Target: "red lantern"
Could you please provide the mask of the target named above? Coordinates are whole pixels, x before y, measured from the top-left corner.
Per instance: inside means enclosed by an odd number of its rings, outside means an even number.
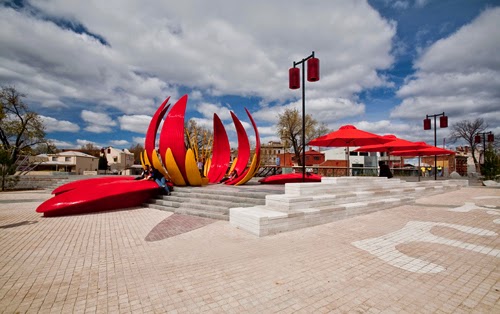
[[[481,136],[480,135],[476,135],[475,138],[474,142],[477,144],[477,143],[481,143]]]
[[[440,119],[440,127],[443,128],[447,128],[448,126],[448,117],[446,116],[441,116]]]
[[[424,130],[430,130],[431,128],[431,120],[428,118],[427,118],[423,120],[424,128]]]
[[[494,135],[493,133],[489,133],[487,136],[487,141],[490,143],[494,142]]]
[[[289,88],[292,89],[299,89],[300,87],[300,69],[295,67],[289,69]]]
[[[319,59],[317,58],[311,58],[307,60],[307,79],[308,81],[313,82],[318,81],[320,77],[319,72]]]

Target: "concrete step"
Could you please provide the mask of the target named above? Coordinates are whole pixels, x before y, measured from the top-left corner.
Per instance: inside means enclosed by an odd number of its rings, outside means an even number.
[[[236,187],[227,187],[219,185],[212,185],[204,187],[176,187],[170,196],[159,196],[145,204],[146,207],[169,211],[179,213],[216,219],[229,220],[229,209],[235,207],[250,207],[265,204],[265,196],[269,193],[264,191],[253,191]]]
[[[263,236],[313,226],[406,204],[413,202],[419,198],[458,189],[468,184],[462,180],[454,180],[431,182],[406,182],[399,180],[391,180],[375,178],[330,178],[320,183],[304,183],[285,185],[285,195],[267,195],[266,204],[248,208],[230,208],[230,224],[258,236]]]
[[[229,213],[212,212],[205,210],[192,209],[184,208],[177,208],[174,213],[197,216],[207,218],[229,221]]]

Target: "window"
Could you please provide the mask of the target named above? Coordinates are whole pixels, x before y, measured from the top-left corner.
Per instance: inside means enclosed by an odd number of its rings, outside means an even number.
[[[320,157],[318,156],[314,156],[314,160],[320,160]]]
[[[65,162],[70,162],[71,161],[71,157],[65,157]]]
[[[53,161],[57,161],[57,157],[52,157],[51,160]]]
[[[356,152],[351,151],[349,152],[350,156],[358,156],[358,153]]]
[[[368,152],[359,152],[359,156],[368,156]]]
[[[118,161],[118,157],[113,157],[113,161],[116,162]]]

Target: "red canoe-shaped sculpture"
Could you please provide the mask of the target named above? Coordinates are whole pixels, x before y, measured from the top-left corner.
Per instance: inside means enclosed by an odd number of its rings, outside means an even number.
[[[282,174],[270,176],[263,178],[258,181],[262,184],[276,184],[295,183],[299,183],[303,182],[302,179],[302,173],[292,173],[288,174]],[[321,176],[314,174],[306,174],[305,178],[305,182],[321,182]]]
[[[120,209],[139,206],[160,192],[158,185],[154,181],[144,180],[137,181],[135,180],[118,180],[113,182],[97,184],[92,188],[79,188],[67,191],[59,194],[41,204],[35,211],[39,213],[43,213],[45,217],[49,217],[80,214]]]
[[[131,180],[135,179],[133,177],[125,176],[106,176],[108,177],[103,177],[86,179],[70,182],[62,185],[53,190],[51,194],[57,195],[71,190],[80,189],[84,190],[93,191],[94,187],[100,184],[109,183],[117,181]]]

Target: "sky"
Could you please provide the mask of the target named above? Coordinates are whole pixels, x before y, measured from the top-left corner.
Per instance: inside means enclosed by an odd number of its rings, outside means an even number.
[[[255,142],[254,132],[243,108],[248,109],[257,123],[262,143],[279,139],[276,133],[277,116],[287,108],[302,110],[302,92],[288,89],[288,71],[293,64],[309,56],[313,50],[320,61],[320,81],[305,83],[306,113],[333,130],[350,123],[360,129],[382,135],[393,134],[404,139],[435,144],[433,131],[423,131],[422,120],[428,115],[444,113],[449,117],[449,125],[463,120],[484,119],[490,131],[500,135],[500,0],[341,0],[321,1],[277,0],[233,1],[211,0],[158,1],[120,0],[20,0],[10,1],[0,0],[0,85],[13,87],[27,95],[24,102],[42,117],[48,138],[60,149],[78,148],[88,143],[101,147],[129,148],[137,143],[142,144],[152,115],[167,96],[173,104],[184,94],[188,95],[186,119],[195,119],[199,125],[212,129],[213,114],[217,113],[225,124],[232,146],[238,145],[230,114],[232,110],[245,125],[251,141]],[[438,146],[446,142],[451,129],[437,127]]]

